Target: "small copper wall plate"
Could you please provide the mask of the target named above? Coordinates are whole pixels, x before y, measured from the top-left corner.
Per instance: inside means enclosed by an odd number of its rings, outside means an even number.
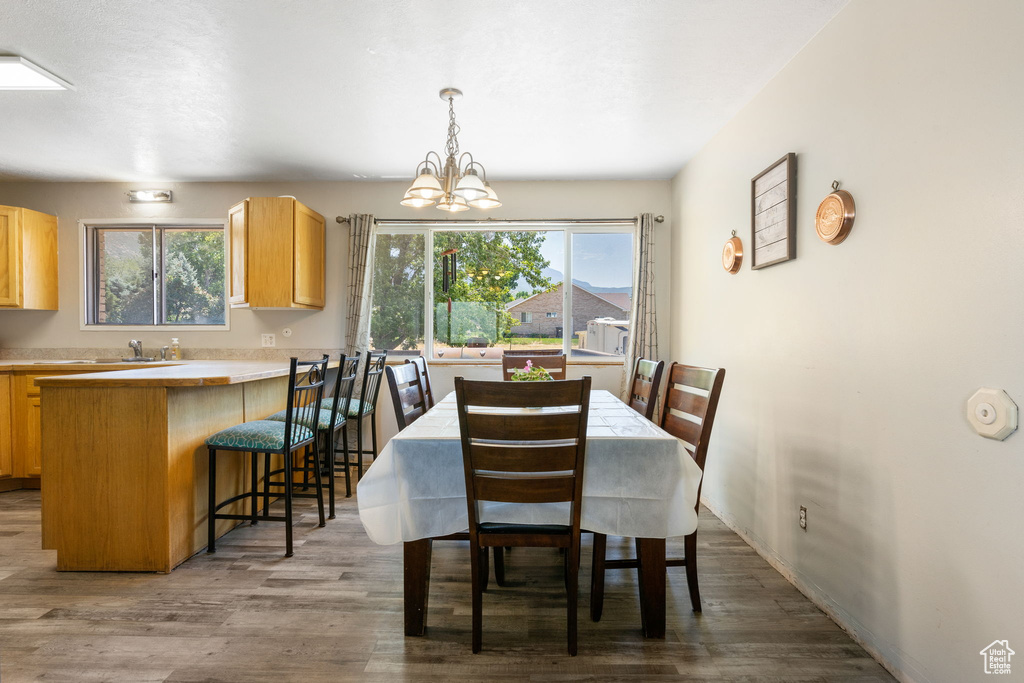
[[[844,190],[835,189],[835,191],[824,198],[817,210],[815,224],[816,231],[820,239],[829,244],[836,245],[844,241],[851,231],[855,216],[855,205],[852,195]]]
[[[734,274],[739,271],[742,264],[743,250],[741,238],[735,236],[725,242],[722,255],[722,264],[724,269],[730,274]]]

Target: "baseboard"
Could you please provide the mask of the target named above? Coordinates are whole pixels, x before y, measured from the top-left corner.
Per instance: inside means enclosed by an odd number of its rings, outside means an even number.
[[[6,478],[0,480],[0,492],[24,489],[41,489],[40,478]]]
[[[711,501],[702,496],[701,502],[708,510],[739,536],[789,582],[839,626],[873,658],[902,683],[926,683],[930,680],[924,675],[909,656],[905,657],[888,647],[866,627],[823,592],[810,580],[792,567],[758,536],[740,525],[734,517],[724,513]]]

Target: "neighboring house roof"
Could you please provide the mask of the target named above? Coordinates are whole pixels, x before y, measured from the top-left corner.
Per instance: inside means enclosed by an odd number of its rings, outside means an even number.
[[[611,303],[621,309],[626,311],[630,310],[631,302],[630,294],[623,292],[590,292],[593,294]]]
[[[628,294],[624,293],[595,293],[574,284],[572,288],[603,300],[627,313],[630,308],[630,299]],[[546,292],[542,292],[526,298],[513,301],[506,305],[506,310],[510,311],[522,304]],[[564,283],[559,283],[552,291],[560,291]]]

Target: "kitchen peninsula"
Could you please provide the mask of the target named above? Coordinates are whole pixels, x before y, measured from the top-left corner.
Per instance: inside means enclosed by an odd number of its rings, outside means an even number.
[[[37,378],[41,391],[43,548],[57,549],[57,570],[84,571],[169,571],[206,546],[207,487],[208,475],[206,436],[241,422],[260,419],[284,407],[288,378],[288,362],[194,361],[173,365]],[[250,475],[246,458],[221,458],[217,467],[218,499],[224,499],[247,490]],[[238,522],[223,521],[217,532],[225,533]]]

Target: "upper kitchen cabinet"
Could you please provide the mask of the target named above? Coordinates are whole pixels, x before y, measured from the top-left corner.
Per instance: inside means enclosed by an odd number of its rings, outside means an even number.
[[[58,310],[58,245],[56,217],[28,209],[0,205],[0,308],[19,309]]]
[[[232,207],[229,213],[229,302],[232,307],[310,309],[323,309],[325,302],[325,218],[295,199],[284,197],[257,197],[247,199]]]

